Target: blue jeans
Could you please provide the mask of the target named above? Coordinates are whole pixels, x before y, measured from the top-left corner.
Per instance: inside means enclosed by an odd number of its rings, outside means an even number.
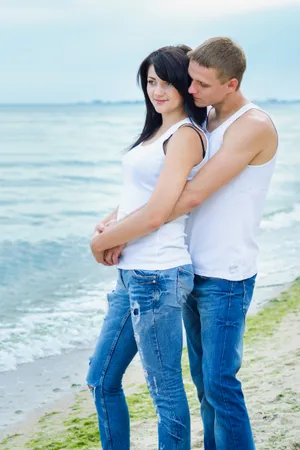
[[[182,307],[193,287],[194,275],[192,265],[185,265],[180,267],[160,271],[118,270],[118,279],[116,289],[108,295],[109,308],[90,364],[87,380],[93,395],[98,416],[100,434],[103,450],[126,450],[130,449],[129,414],[122,386],[122,378],[126,369],[138,351],[141,359],[147,384],[158,416],[158,426],[159,448],[167,450],[190,450],[190,415],[182,378],[181,364],[182,346]]]
[[[187,301],[183,306],[183,316],[187,337],[188,351],[192,378],[197,390],[198,397],[201,404],[201,412],[204,428],[204,450],[254,450],[255,448],[249,419],[240,382],[235,376],[241,367],[243,347],[243,338],[245,327],[245,319],[252,297],[256,276],[242,281],[231,281],[223,279],[203,277],[195,275],[194,288]]]

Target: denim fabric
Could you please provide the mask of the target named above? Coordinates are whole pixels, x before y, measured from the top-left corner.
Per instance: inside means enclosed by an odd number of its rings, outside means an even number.
[[[126,401],[122,387],[122,376],[138,350],[147,383],[158,417],[159,450],[190,450],[190,419],[188,405],[183,384],[181,366],[182,344],[182,307],[193,287],[194,273],[191,265],[158,271],[118,270],[118,279],[116,289],[108,295],[109,307],[90,365],[87,381],[92,390],[98,417],[101,440],[103,450],[126,450],[130,449],[129,416]]]
[[[231,281],[215,278],[209,278],[195,275],[194,288],[183,307],[183,318],[186,331],[191,373],[201,405],[201,412],[204,428],[204,450],[254,450],[255,448],[249,419],[242,391],[241,384],[236,375],[241,366],[243,347],[243,338],[245,327],[245,319],[252,297],[256,276],[242,281]]]

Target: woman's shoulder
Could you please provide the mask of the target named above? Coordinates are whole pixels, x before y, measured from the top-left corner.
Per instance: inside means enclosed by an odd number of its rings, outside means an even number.
[[[175,141],[184,139],[188,141],[189,143],[193,143],[197,146],[202,146],[206,150],[208,142],[206,134],[203,128],[189,119],[185,122],[181,124],[171,138]]]

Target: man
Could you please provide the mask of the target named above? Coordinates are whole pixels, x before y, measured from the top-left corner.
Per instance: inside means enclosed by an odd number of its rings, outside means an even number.
[[[247,100],[239,90],[246,67],[246,60],[243,50],[228,38],[210,38],[189,54],[190,58],[189,72],[192,82],[189,91],[198,107],[211,105],[206,126],[209,138],[209,160],[192,181],[188,183],[168,221],[191,211],[187,233],[195,274],[194,289],[183,308],[191,372],[198,393],[204,427],[204,450],[251,450],[255,448],[249,419],[240,383],[235,377],[241,365],[245,317],[251,301],[256,277],[256,261],[258,250],[255,239],[262,215],[264,202],[274,168],[278,141],[276,130],[268,115]],[[139,210],[124,219],[128,227],[127,241],[143,236],[143,228],[139,221]],[[97,246],[91,247],[98,262],[109,264],[116,263],[122,247],[112,249],[105,253],[97,251]],[[161,215],[155,222],[156,227],[160,226],[164,219]],[[111,244],[124,244],[115,240],[111,232]],[[104,230],[105,223],[97,227],[100,232]],[[105,222],[115,217],[114,212]]]

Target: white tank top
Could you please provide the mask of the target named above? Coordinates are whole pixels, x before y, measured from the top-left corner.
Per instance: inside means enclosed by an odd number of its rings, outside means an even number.
[[[209,277],[214,277],[237,281],[246,279],[257,273],[256,261],[258,253],[258,248],[256,240],[264,204],[272,174],[273,174],[276,155],[264,165],[249,165],[235,178],[216,192],[190,214],[187,230],[189,249],[196,274]],[[224,134],[230,125],[247,111],[260,108],[250,102],[244,106],[211,133],[206,132],[209,142],[209,159],[218,152],[222,144]]]
[[[118,215],[118,220],[138,209],[148,202],[160,175],[165,159],[165,155],[163,147],[164,142],[183,124],[191,124],[191,120],[187,118],[175,124],[170,128],[159,138],[151,144],[139,145],[131,150],[124,156],[122,161],[123,179],[123,188]],[[129,242],[123,251],[118,267],[122,269],[161,270],[172,268],[185,264],[191,264],[191,259],[187,247],[185,229],[187,221],[187,214],[169,223],[165,224],[153,232],[141,238]],[[192,179],[197,172],[207,160],[208,151],[207,150],[205,156],[201,163],[193,168],[188,179]]]

